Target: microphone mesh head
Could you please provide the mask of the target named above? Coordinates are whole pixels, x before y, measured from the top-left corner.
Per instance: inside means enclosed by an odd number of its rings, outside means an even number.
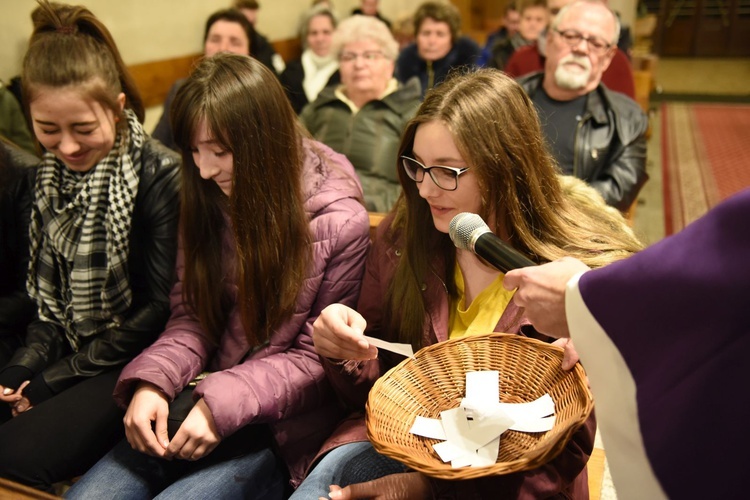
[[[449,235],[455,246],[460,249],[473,251],[472,237],[477,230],[481,228],[480,235],[491,230],[479,215],[465,212],[454,216],[449,225]]]

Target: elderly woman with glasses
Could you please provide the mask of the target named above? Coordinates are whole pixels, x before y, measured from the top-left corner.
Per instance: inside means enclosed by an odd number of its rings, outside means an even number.
[[[515,81],[497,70],[484,70],[471,74],[454,76],[429,93],[414,119],[408,123],[399,148],[399,178],[405,192],[390,215],[381,223],[368,258],[357,310],[335,303],[324,310],[314,324],[313,342],[330,380],[353,412],[338,428],[321,451],[318,464],[296,492],[296,498],[328,497],[333,499],[362,498],[588,498],[586,463],[592,450],[595,424],[592,416],[573,436],[559,456],[543,466],[527,472],[462,481],[439,481],[406,469],[402,464],[375,452],[368,440],[363,416],[368,392],[377,378],[404,358],[373,346],[362,334],[414,346],[414,350],[452,338],[495,331],[553,340],[535,331],[502,283],[505,275],[469,251],[456,249],[448,235],[450,220],[461,212],[479,213],[495,234],[538,264],[573,254],[590,265],[601,266],[634,253],[641,247],[619,212],[605,205],[599,194],[576,178],[560,176],[546,148],[533,104]],[[577,358],[571,344],[567,344],[565,368],[570,368]]]
[[[362,183],[366,205],[369,211],[387,212],[393,206],[401,191],[395,166],[399,140],[407,122],[417,110],[420,100],[420,87],[416,78],[400,86],[394,77],[394,62],[398,54],[397,43],[386,26],[374,17],[354,16],[340,23],[333,40],[333,52],[338,55],[341,79],[341,85],[324,89],[315,101],[304,109],[300,117],[303,123],[314,137],[348,158],[353,165]]]

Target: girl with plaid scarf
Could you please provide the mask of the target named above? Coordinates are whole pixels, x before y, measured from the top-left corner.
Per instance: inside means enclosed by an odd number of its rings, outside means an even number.
[[[169,315],[168,296],[174,269],[178,212],[178,157],[145,134],[142,127],[143,107],[137,90],[106,27],[85,8],[42,1],[32,15],[34,29],[22,69],[23,91],[37,140],[46,151],[36,174],[30,224],[29,270],[26,282],[27,291],[36,304],[37,316],[27,327],[23,344],[0,370],[0,400],[10,405],[13,418],[0,423],[0,476],[47,490],[53,483],[84,472],[122,435],[122,414],[110,397],[121,367],[155,339]]]

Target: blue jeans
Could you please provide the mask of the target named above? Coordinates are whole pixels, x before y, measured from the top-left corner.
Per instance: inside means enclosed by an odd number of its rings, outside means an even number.
[[[241,456],[221,461],[210,460],[211,454],[195,462],[180,460],[169,461],[149,456],[132,449],[127,441],[123,440],[97,463],[65,493],[65,498],[72,499],[98,500],[103,498],[123,500],[150,499],[200,500],[205,499],[239,499],[244,498],[276,500],[284,498],[285,481],[280,462],[268,447],[253,450]]]
[[[345,444],[334,449],[329,452],[319,461],[290,498],[290,500],[304,500],[317,499],[321,497],[328,498],[329,490],[329,486],[333,484],[341,485],[342,473],[347,464],[355,457],[364,451],[372,447],[371,442],[364,441]]]

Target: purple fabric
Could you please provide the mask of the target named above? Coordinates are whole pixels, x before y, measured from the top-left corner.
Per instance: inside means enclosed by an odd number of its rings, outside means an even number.
[[[745,357],[750,348],[750,190],[746,190],[717,207],[681,232],[654,245],[627,260],[584,274],[579,285],[585,303],[622,354],[636,383],[639,420],[647,454],[657,477],[669,498],[739,498],[745,495],[744,475],[750,467],[750,432],[746,429],[750,398]]]
[[[360,200],[362,195],[357,177],[349,161],[323,144],[307,141],[304,174],[306,199],[305,208],[310,218],[314,255],[293,316],[276,330],[267,344],[243,360],[249,349],[236,305],[232,309],[226,331],[222,334],[218,348],[212,348],[204,339],[201,327],[182,298],[182,278],[184,274],[184,257],[181,247],[178,255],[177,270],[178,280],[171,293],[171,316],[164,332],[156,342],[124,368],[115,390],[115,398],[120,406],[127,406],[136,384],[145,381],[155,384],[171,399],[205,368],[214,372],[198,384],[193,396],[203,398],[211,411],[220,435],[226,437],[246,424],[270,423],[282,454],[289,464],[293,478],[298,478],[340,416],[312,341],[312,325],[322,309],[332,303],[339,302],[354,306],[358,297],[369,243],[369,218]],[[227,293],[236,301],[237,293],[233,236],[228,229],[224,235],[223,259]]]

